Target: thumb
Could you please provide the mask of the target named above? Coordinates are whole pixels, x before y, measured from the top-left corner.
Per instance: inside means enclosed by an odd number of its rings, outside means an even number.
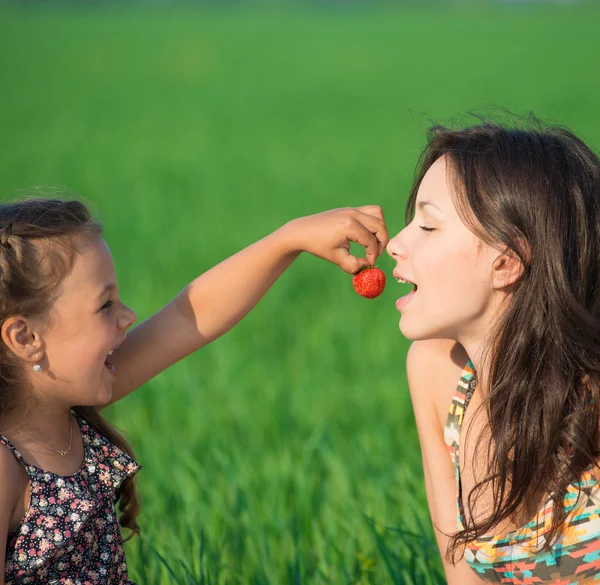
[[[364,268],[371,265],[367,260],[363,258],[359,258],[351,254],[345,249],[339,251],[338,257],[335,262],[346,272],[350,274],[355,274]]]

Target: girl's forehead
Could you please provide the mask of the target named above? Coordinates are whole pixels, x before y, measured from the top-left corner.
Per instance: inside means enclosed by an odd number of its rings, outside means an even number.
[[[419,195],[424,194],[428,200],[437,195],[449,195],[448,190],[448,183],[447,166],[445,157],[441,157],[434,162],[424,175],[419,188]]]
[[[419,187],[416,200],[417,207],[425,210],[433,208],[447,215],[451,214],[455,209],[453,198],[451,179],[449,175],[447,162],[444,156],[436,160],[427,171],[424,176]]]
[[[76,255],[72,270],[63,282],[63,293],[71,295],[77,294],[79,296],[92,294],[100,289],[104,288],[106,284],[116,284],[116,279],[113,259],[107,244],[102,238],[95,238],[81,246]]]

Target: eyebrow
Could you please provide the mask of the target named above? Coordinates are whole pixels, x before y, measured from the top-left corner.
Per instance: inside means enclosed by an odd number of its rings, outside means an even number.
[[[423,201],[419,201],[417,205],[418,205],[419,210],[420,208],[421,210],[427,206],[430,206],[434,208],[441,213],[442,211],[439,207],[429,200],[425,200]]]
[[[104,295],[117,287],[113,284],[105,284],[102,290],[98,296],[97,295],[97,299],[101,298]]]

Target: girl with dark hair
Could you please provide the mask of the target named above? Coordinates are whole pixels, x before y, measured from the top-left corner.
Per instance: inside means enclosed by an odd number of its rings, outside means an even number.
[[[137,315],[120,301],[112,257],[98,225],[82,202],[51,199],[30,199],[0,205],[0,530],[0,584],[126,585],[129,581],[119,524],[136,534],[138,507],[133,476],[140,468],[125,440],[101,416],[98,409],[119,400],[182,358],[214,340],[242,319],[303,250],[330,261],[351,273],[374,263],[388,242],[381,209],[376,206],[335,210],[294,220],[195,279],[163,309],[127,334]],[[366,260],[350,255],[350,240],[366,247]],[[114,506],[118,499],[120,518]]]
[[[508,128],[484,121],[478,126],[457,130],[434,126],[420,162],[407,209],[407,226],[388,243],[387,251],[397,261],[394,277],[413,286],[411,291],[397,301],[401,332],[413,342],[408,353],[407,372],[422,450],[428,502],[449,585],[471,585],[483,583],[578,585],[600,582],[600,491],[598,485],[600,390],[600,160],[580,139],[561,127]]]

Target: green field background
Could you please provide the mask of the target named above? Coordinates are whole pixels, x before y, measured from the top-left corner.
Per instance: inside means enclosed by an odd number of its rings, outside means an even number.
[[[97,8],[57,11],[44,4],[23,11],[0,9],[0,192],[5,199],[20,189],[36,186],[70,189],[90,201],[104,225],[115,260],[122,298],[146,319],[195,276],[294,217],[336,207],[376,203],[382,205],[392,235],[402,228],[405,200],[427,127],[434,121],[448,121],[469,111],[502,107],[522,116],[531,110],[545,120],[571,126],[597,150],[600,145],[599,97],[600,9],[591,5],[522,8],[517,5],[443,8],[289,7],[252,9],[244,5],[223,10]],[[406,341],[399,332],[395,300],[403,289],[391,279],[382,297],[369,302],[353,294],[350,277],[333,265],[302,255],[275,285],[256,309],[230,333],[167,371],[109,410],[110,419],[126,431],[144,468],[139,477],[142,537],[127,544],[130,577],[140,584],[439,584],[444,582],[426,507],[418,442],[405,376]],[[385,256],[380,263],[390,277],[393,263]]]

